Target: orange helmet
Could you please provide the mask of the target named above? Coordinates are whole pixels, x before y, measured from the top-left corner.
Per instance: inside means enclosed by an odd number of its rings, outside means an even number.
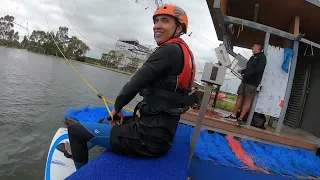
[[[183,9],[179,7],[174,5],[166,4],[167,5],[160,6],[155,12],[153,16],[153,20],[157,15],[169,15],[174,17],[177,18],[178,22],[180,22],[182,25],[183,30],[181,30],[185,33],[187,33],[188,22],[188,18],[187,15]]]

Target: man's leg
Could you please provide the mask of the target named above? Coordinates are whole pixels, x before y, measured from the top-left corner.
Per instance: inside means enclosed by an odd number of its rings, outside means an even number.
[[[243,83],[241,83],[238,88],[237,93],[238,94],[235,107],[232,113],[228,118],[231,119],[236,120],[236,117],[238,112],[242,105],[244,93],[245,93],[245,84]]]
[[[251,106],[252,100],[255,95],[257,87],[250,85],[246,84],[245,87],[245,102],[240,116],[238,120],[238,125],[242,126],[242,120],[246,115],[249,111]]]
[[[87,143],[90,142],[95,145],[99,145],[111,150],[110,137],[112,126],[106,124],[92,123],[88,123],[82,122],[80,123],[74,124],[69,126],[68,128],[68,132],[72,155],[74,161],[77,169],[81,168],[84,165],[88,162],[88,148]]]
[[[242,120],[248,112],[250,109],[251,103],[253,98],[251,97],[245,97],[245,101],[241,114],[239,118]]]
[[[235,107],[233,111],[232,115],[236,117],[237,114],[242,105],[243,100],[243,96],[242,95],[238,95],[237,98]]]

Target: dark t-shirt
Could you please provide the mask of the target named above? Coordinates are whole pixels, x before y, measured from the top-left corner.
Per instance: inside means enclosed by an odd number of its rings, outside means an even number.
[[[247,65],[246,69],[243,70],[243,78],[242,82],[246,84],[252,85],[256,87],[258,87],[261,82],[265,67],[267,62],[266,61],[266,57],[263,52],[259,52],[261,53],[255,54],[251,57],[247,63]]]

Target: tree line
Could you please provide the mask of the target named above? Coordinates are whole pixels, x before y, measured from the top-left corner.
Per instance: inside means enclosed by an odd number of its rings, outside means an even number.
[[[60,26],[58,31],[56,32],[51,31],[47,32],[39,30],[33,30],[30,36],[24,36],[21,42],[19,40],[19,32],[14,30],[15,18],[9,15],[0,18],[0,45],[10,47],[16,48],[25,49],[32,52],[37,53],[56,56],[63,57],[62,53],[59,50],[60,49],[67,58],[98,65],[105,66],[116,69],[133,73],[141,64],[141,60],[139,58],[135,58],[125,57],[125,54],[119,51],[112,50],[105,54],[102,54],[101,59],[97,59],[84,56],[91,49],[88,45],[79,39],[75,36],[69,37],[68,32],[69,28]],[[124,62],[126,64],[120,64]],[[57,46],[60,48],[58,50]]]
[[[15,17],[8,15],[0,18],[0,45],[5,46],[17,48],[26,49],[32,52],[63,57],[63,56],[58,49],[56,43],[67,58],[82,61],[84,61],[84,55],[91,49],[88,45],[79,39],[75,36],[69,37],[68,34],[68,27],[59,27],[59,29],[56,33],[52,31],[48,32],[37,30],[33,30],[30,37],[24,36],[20,44],[19,39],[19,32],[14,30],[14,24]]]

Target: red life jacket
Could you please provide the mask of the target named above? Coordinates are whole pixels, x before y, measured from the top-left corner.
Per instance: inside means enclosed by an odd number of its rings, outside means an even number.
[[[144,100],[145,104],[152,109],[152,113],[164,111],[170,114],[175,115],[182,114],[188,110],[190,105],[190,99],[189,92],[191,92],[191,89],[194,82],[195,75],[195,71],[196,67],[195,68],[194,58],[192,53],[185,41],[180,38],[174,38],[164,43],[164,44],[175,43],[179,45],[183,51],[184,63],[183,68],[181,72],[178,76],[168,76],[161,80],[161,84],[169,83],[163,86],[169,85],[171,89],[161,88],[156,86],[146,88],[143,92]]]
[[[189,47],[182,38],[173,38],[164,43],[165,44],[174,43],[178,44],[182,48],[184,57],[184,66],[182,71],[178,78],[176,89],[184,89],[191,90],[192,85],[193,86],[196,70],[196,65],[195,65],[193,53],[191,51]]]

